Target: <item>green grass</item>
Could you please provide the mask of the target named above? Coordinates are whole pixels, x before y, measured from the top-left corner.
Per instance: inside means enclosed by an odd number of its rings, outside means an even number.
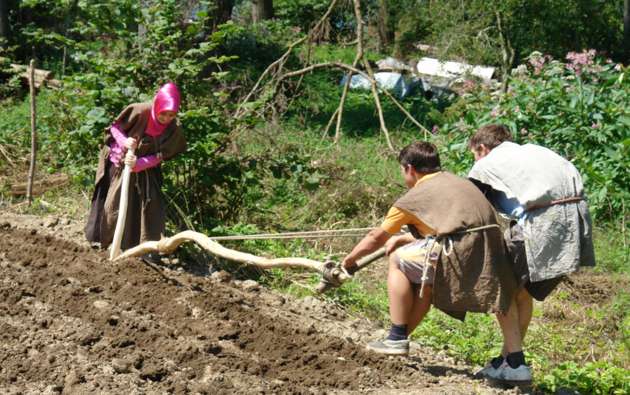
[[[611,223],[594,229],[594,242],[596,253],[596,259],[597,263],[596,270],[600,272],[626,273],[630,274],[630,249],[628,245],[630,242],[630,226],[626,223],[625,235],[622,223]]]

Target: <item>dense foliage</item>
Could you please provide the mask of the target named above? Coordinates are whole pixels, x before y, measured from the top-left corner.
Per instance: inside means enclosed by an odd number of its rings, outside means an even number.
[[[571,51],[581,51],[586,48],[595,48],[618,60],[623,59],[623,1],[563,0],[510,0],[498,2],[492,7],[488,7],[488,2],[481,0],[464,1],[456,0],[438,1],[414,1],[418,10],[415,25],[425,26],[426,35],[420,36],[422,40],[437,47],[438,54],[442,56],[460,57],[469,61],[495,65],[501,63],[501,50],[497,17],[497,13],[501,15],[503,20],[503,29],[516,53],[515,62],[519,63],[525,60],[532,51],[539,51],[559,58]]]
[[[516,68],[508,93],[504,95],[492,90],[474,88],[445,113],[446,122],[442,131],[449,147],[461,160],[453,163],[466,163],[467,152],[465,138],[480,126],[489,123],[503,123],[509,127],[518,143],[530,142],[549,147],[572,161],[582,173],[592,211],[601,217],[617,218],[627,210],[624,202],[630,201],[630,172],[630,111],[626,105],[630,92],[630,70],[601,58],[596,59],[594,51],[567,54],[566,63],[535,52],[529,58],[529,62]]]

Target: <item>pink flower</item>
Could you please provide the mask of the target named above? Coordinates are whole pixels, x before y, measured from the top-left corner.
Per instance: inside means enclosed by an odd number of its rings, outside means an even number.
[[[500,110],[499,106],[496,106],[491,110],[490,115],[495,118],[500,115]]]
[[[528,134],[528,130],[525,128],[521,128],[520,132],[522,136],[523,134],[524,136]]]
[[[593,49],[590,50],[581,52],[582,53],[570,52],[566,55],[566,59],[570,61],[566,64],[566,68],[576,73],[574,74],[580,75],[585,68],[594,64],[594,58],[597,52]]]
[[[601,125],[598,123],[594,123],[590,126],[594,129],[596,129],[600,128]]]
[[[464,92],[468,92],[473,91],[476,85],[475,81],[467,79],[468,80],[465,80],[462,87]]]
[[[431,133],[435,135],[436,134],[438,133],[439,129],[440,128],[436,125],[434,125],[431,131]]]
[[[514,112],[516,113],[520,113],[520,107],[518,105],[514,108]]]
[[[545,65],[553,59],[550,55],[543,55],[539,52],[535,52],[530,56],[529,61],[530,65],[534,68],[534,74],[537,75],[541,72]]]

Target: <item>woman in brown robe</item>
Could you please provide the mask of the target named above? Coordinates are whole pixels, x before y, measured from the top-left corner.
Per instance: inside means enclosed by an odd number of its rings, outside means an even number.
[[[180,102],[180,94],[175,84],[168,83],[160,88],[152,102],[131,104],[121,112],[106,134],[104,144],[100,152],[92,203],[85,231],[88,241],[100,244],[101,249],[107,248],[112,242],[118,216],[123,166],[127,162],[132,168],[129,186],[129,197],[127,213],[121,247],[123,251],[146,241],[160,240],[165,228],[165,210],[161,189],[163,180],[160,165],[162,161],[171,159],[186,149],[186,142],[179,123],[176,117]],[[123,161],[127,149],[135,149],[135,158],[128,162]]]

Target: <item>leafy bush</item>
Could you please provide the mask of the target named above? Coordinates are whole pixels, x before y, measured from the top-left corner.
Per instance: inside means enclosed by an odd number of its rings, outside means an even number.
[[[17,71],[11,68],[11,59],[7,57],[3,57],[2,47],[2,41],[0,38],[0,100],[7,98],[18,98],[24,96],[28,90],[22,86],[22,82]]]
[[[113,32],[105,44],[79,41],[74,42],[72,54],[75,72],[65,78],[61,90],[44,95],[55,106],[52,112],[41,113],[38,127],[41,147],[51,156],[50,164],[73,175],[76,180],[88,187],[92,183],[99,148],[106,129],[121,110],[130,103],[151,100],[158,86],[167,81],[176,82],[182,93],[182,107],[179,115],[188,141],[188,152],[165,164],[165,189],[172,206],[183,209],[170,213],[177,226],[186,221],[191,221],[197,226],[213,226],[238,212],[243,192],[245,167],[235,156],[224,154],[229,143],[230,119],[224,115],[232,110],[224,101],[225,92],[230,90],[223,85],[228,72],[219,68],[238,58],[224,51],[242,33],[234,24],[223,25],[211,34],[206,33],[209,17],[206,13],[198,13],[196,20],[185,22],[178,1],[168,0],[146,9],[139,20],[147,28],[143,35],[125,30]],[[28,146],[25,140],[17,142],[24,147]]]
[[[562,364],[551,371],[551,373],[544,376],[539,385],[541,389],[554,393],[560,389],[567,388],[571,390],[575,390],[582,394],[614,394],[618,395],[630,393],[630,372],[625,369],[613,366],[605,362],[590,362],[580,365],[574,362],[568,362]]]
[[[466,152],[466,140],[479,126],[490,123],[503,123],[509,127],[516,142],[521,143],[533,142],[552,149],[572,161],[580,171],[583,177],[591,207],[595,215],[602,218],[618,218],[624,211],[624,201],[630,201],[630,174],[627,170],[630,166],[630,111],[627,105],[627,98],[630,93],[630,70],[621,66],[594,58],[594,53],[590,51],[580,54],[570,54],[566,64],[535,52],[530,56],[529,65],[521,65],[516,71],[508,93],[503,96],[498,92],[486,89],[477,89],[466,95],[448,110],[444,118],[449,122],[442,127],[441,137],[445,140],[451,161],[462,171],[469,167],[472,158]]]

